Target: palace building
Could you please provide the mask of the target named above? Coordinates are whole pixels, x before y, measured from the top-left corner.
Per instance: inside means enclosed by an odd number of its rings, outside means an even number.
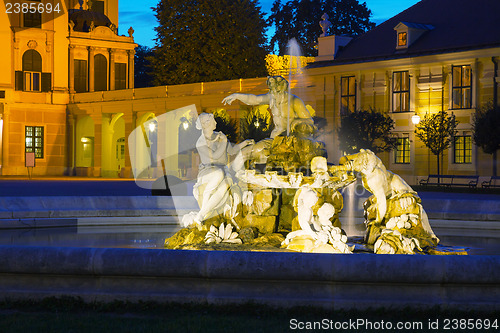
[[[127,36],[118,35],[118,0],[107,0],[87,2],[72,0],[35,0],[20,3],[5,1],[0,12],[0,43],[6,50],[0,54],[2,68],[0,72],[1,154],[1,175],[27,175],[25,166],[26,153],[35,153],[34,175],[56,175],[71,174],[79,145],[75,150],[74,135],[78,118],[90,117],[100,123],[103,115],[92,113],[84,115],[69,113],[69,107],[76,94],[84,92],[108,92],[134,88],[134,50],[136,46],[130,29]],[[88,157],[89,151],[84,149],[81,154]],[[95,139],[89,135],[89,142]]]
[[[471,123],[477,108],[491,102],[498,104],[500,74],[498,65],[500,60],[500,28],[496,14],[500,9],[500,2],[487,0],[472,1],[466,0],[423,0],[355,39],[342,36],[331,36],[319,38],[319,54],[314,64],[310,65],[308,73],[316,83],[316,89],[326,92],[322,107],[332,112],[329,118],[337,128],[342,113],[360,109],[366,110],[372,108],[391,116],[395,123],[394,133],[398,141],[396,149],[389,153],[379,154],[387,167],[413,184],[420,178],[436,173],[436,158],[414,134],[417,120],[441,110],[454,114],[459,123],[457,127],[458,133],[452,140],[451,147],[445,152],[441,170],[441,174],[492,176],[492,156],[485,154],[473,144]]]
[[[0,42],[8,51],[1,54],[3,69],[0,73],[1,155],[1,175],[26,175],[25,159],[27,153],[35,153],[34,175],[74,175],[100,177],[133,177],[131,158],[138,156],[137,152],[130,153],[128,137],[135,129],[168,112],[194,105],[197,112],[225,109],[231,117],[241,118],[250,107],[242,104],[222,105],[222,98],[234,92],[260,94],[268,92],[265,78],[247,79],[134,89],[134,40],[132,27],[123,36],[118,30],[118,0],[92,1],[92,7],[74,0],[63,0],[60,13],[8,14],[2,9],[0,21]],[[294,92],[315,110],[316,116],[325,118],[327,123],[322,139],[327,145],[329,162],[337,163],[342,153],[338,148],[336,131],[342,113],[372,108],[391,116],[395,122],[394,134],[398,141],[396,150],[378,155],[388,167],[414,185],[421,178],[436,172],[436,159],[414,134],[416,120],[428,114],[443,110],[454,114],[459,122],[457,135],[453,138],[451,147],[444,155],[442,174],[492,175],[492,157],[482,152],[472,141],[471,122],[477,108],[491,101],[498,103],[500,47],[500,26],[495,15],[500,11],[500,2],[489,0],[423,0],[359,37],[335,36],[318,37],[318,57],[306,69],[307,84]],[[180,177],[186,176],[186,168],[196,167],[196,160],[172,152],[170,160],[157,167],[163,172]],[[176,130],[161,134],[157,141],[169,149],[178,150],[185,113],[172,117]],[[46,5],[54,1],[38,0],[29,3]]]

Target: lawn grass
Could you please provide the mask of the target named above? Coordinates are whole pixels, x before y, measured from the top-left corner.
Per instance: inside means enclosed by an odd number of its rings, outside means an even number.
[[[424,328],[413,332],[439,332],[444,330],[428,329],[429,320],[449,318],[466,319],[500,319],[500,312],[471,312],[443,310],[437,308],[421,311],[407,309],[391,310],[342,310],[332,311],[311,307],[284,309],[277,309],[256,304],[217,306],[203,304],[137,303],[114,302],[110,303],[86,303],[77,298],[50,298],[42,301],[30,302],[0,302],[0,332],[123,332],[235,332],[239,333],[250,332],[277,332],[298,331],[290,329],[291,319],[295,318],[297,323],[333,321],[338,322],[356,321],[360,319],[372,322],[421,322]],[[331,331],[354,332],[372,332],[376,330],[358,329],[336,330]],[[462,330],[469,333],[474,330]],[[398,330],[383,330],[395,332]]]

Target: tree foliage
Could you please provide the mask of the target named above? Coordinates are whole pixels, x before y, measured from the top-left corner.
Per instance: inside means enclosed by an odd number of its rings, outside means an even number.
[[[153,81],[152,70],[150,62],[153,55],[152,49],[146,46],[140,45],[134,50],[136,51],[134,59],[134,86],[137,88],[149,87],[153,86]]]
[[[417,126],[415,133],[416,135],[424,144],[437,158],[437,174],[440,174],[440,157],[446,149],[450,147],[452,138],[456,135],[456,127],[458,124],[453,113],[449,114],[445,110],[432,114],[426,114]]]
[[[315,47],[318,37],[322,34],[322,30],[319,24],[323,13],[327,13],[332,24],[328,34],[346,34],[355,36],[363,33],[375,27],[375,23],[370,21],[371,11],[367,7],[365,2],[361,3],[357,0],[275,0],[272,7],[269,19],[269,23],[274,25],[276,29],[275,35],[271,38],[271,45],[273,49],[278,46],[280,56],[286,54],[289,40],[295,38],[302,47],[303,56],[315,56],[316,52]]]
[[[265,110],[265,113],[259,106],[255,106],[249,111],[247,115],[240,120],[240,136],[242,140],[252,139],[257,142],[270,137],[270,135],[274,127],[269,111]]]
[[[369,149],[376,153],[392,150],[396,144],[396,139],[391,134],[392,129],[394,129],[394,121],[390,117],[379,112],[373,109],[367,110],[360,110],[348,113],[341,117],[341,125],[338,131],[339,146],[341,150],[349,154],[358,152],[361,149]]]
[[[494,104],[491,102],[485,106],[477,110],[472,122],[473,134],[473,140],[476,145],[482,148],[485,153],[493,155],[493,175],[496,176],[497,154],[497,150],[500,149],[500,106]]]
[[[290,74],[290,71],[294,75],[299,74],[303,74],[304,70],[303,69],[310,63],[314,62],[315,57],[307,57],[301,56],[297,62],[296,58],[291,60],[292,56],[288,55],[280,56],[273,54],[268,54],[265,59],[266,63],[267,72],[269,76],[286,76]]]
[[[225,134],[228,140],[233,143],[236,143],[238,139],[237,126],[236,120],[231,118],[227,113],[226,110],[221,108],[222,109],[217,109],[213,112],[214,118],[217,124],[215,130],[215,131],[219,131]]]
[[[160,0],[157,6],[153,9],[159,24],[155,29],[157,35],[152,64],[154,71],[154,84],[159,85],[169,85],[266,76],[265,57],[268,52],[268,44],[265,34],[267,27],[261,7],[257,5],[257,0]]]

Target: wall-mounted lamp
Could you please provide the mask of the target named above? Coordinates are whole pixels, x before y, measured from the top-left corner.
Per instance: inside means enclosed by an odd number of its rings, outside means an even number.
[[[418,125],[421,119],[419,115],[416,114],[412,116],[411,119],[411,120],[414,125]]]
[[[186,117],[181,117],[181,120],[180,118],[182,125],[183,129],[186,130],[189,128],[189,123]]]

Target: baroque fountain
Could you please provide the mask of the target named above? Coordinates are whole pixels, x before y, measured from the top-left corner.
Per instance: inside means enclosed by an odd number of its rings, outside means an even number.
[[[237,100],[249,105],[268,105],[273,117],[274,129],[269,138],[256,142],[249,139],[233,146],[223,132],[215,132],[216,124],[213,114],[201,113],[195,123],[201,134],[196,143],[201,162],[193,192],[200,209],[186,214],[182,218],[183,229],[165,241],[165,247],[171,249],[206,249],[309,252],[324,253],[353,253],[360,249],[380,254],[434,254],[441,253],[436,247],[439,241],[432,230],[418,194],[399,176],[387,170],[380,159],[371,151],[362,149],[356,154],[343,156],[336,166],[327,163],[324,143],[313,140],[317,129],[307,108],[302,100],[290,92],[288,81],[279,75],[267,78],[269,93],[261,95],[235,93],[224,98],[223,103],[228,105]],[[358,175],[362,180],[363,187],[372,194],[363,205],[366,230],[364,241],[357,244],[350,243],[343,229],[339,215],[343,208],[342,190],[357,180]]]

